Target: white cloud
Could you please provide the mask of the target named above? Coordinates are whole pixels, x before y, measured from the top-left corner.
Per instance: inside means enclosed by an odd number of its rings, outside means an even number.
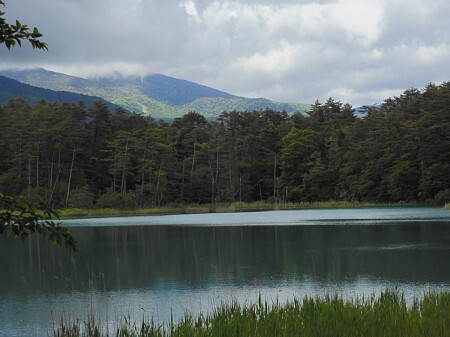
[[[186,12],[189,16],[193,17],[195,21],[198,21],[199,17],[199,14],[196,7],[195,3],[193,1],[190,1],[180,4],[180,7],[184,8]]]
[[[341,0],[331,9],[330,16],[334,16],[335,19],[339,26],[343,28],[346,34],[346,38],[351,41],[355,41],[363,46],[369,46],[377,42],[382,29],[382,21],[384,9],[381,1],[363,1]]]
[[[331,96],[355,105],[380,100],[381,95],[401,91],[413,86],[420,87],[430,83],[450,79],[450,46],[450,2],[443,0],[426,1],[422,0],[282,0],[278,2],[267,0],[212,1],[208,0],[127,1],[105,0],[14,0],[6,3],[5,11],[10,19],[17,18],[31,26],[38,26],[50,48],[48,52],[33,51],[28,45],[10,52],[0,48],[0,67],[19,66],[46,66],[54,70],[82,76],[120,72],[126,74],[149,72],[158,72],[194,81],[236,94],[270,98],[274,100],[312,102],[317,99],[323,100]]]
[[[142,64],[138,63],[120,62],[112,62],[104,64],[99,63],[97,64],[90,64],[84,65],[80,67],[76,65],[65,65],[51,64],[51,63],[42,65],[43,68],[50,69],[54,71],[63,73],[74,74],[79,77],[86,78],[92,77],[93,78],[99,77],[108,76],[119,74],[123,76],[130,76],[138,74],[142,74],[151,73],[151,69]]]
[[[295,57],[298,52],[298,46],[293,45],[285,40],[281,40],[278,45],[276,45],[265,53],[261,53],[257,52],[249,57],[245,56],[237,60],[237,61],[232,65],[250,76],[257,72],[267,73],[266,74],[275,79],[281,77],[292,68],[294,60],[297,58]]]
[[[450,45],[446,45],[442,43],[438,45],[422,45],[417,48],[414,52],[414,57],[420,62],[427,64],[432,64],[441,61],[450,60]]]

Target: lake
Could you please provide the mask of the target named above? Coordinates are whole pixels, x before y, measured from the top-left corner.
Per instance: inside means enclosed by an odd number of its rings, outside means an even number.
[[[186,313],[212,312],[221,303],[235,301],[245,304],[257,302],[259,296],[270,301],[285,301],[308,295],[322,296],[328,293],[338,293],[345,297],[370,296],[386,289],[398,289],[404,293],[408,301],[429,291],[450,290],[450,212],[437,207],[352,208],[212,214],[124,217],[63,220],[79,242],[80,252],[72,256],[63,248],[51,246],[35,237],[24,242],[0,236],[0,336],[46,336],[60,317],[84,319],[93,314],[107,329],[113,329],[118,321],[126,316],[139,321],[144,317],[159,322],[176,321]]]

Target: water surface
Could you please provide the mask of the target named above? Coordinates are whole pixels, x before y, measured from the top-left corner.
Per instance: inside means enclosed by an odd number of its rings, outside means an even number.
[[[80,252],[71,257],[66,250],[51,246],[34,238],[23,243],[9,238],[0,237],[0,336],[46,335],[49,326],[61,316],[84,318],[89,312],[94,313],[106,326],[113,328],[116,320],[128,315],[138,320],[145,316],[159,322],[180,318],[184,313],[211,312],[219,303],[236,300],[242,303],[253,303],[261,296],[266,299],[283,301],[307,295],[320,295],[337,292],[347,297],[378,293],[382,290],[397,288],[410,299],[429,291],[450,290],[450,213],[438,208],[404,208],[337,209],[218,214],[185,215],[68,220],[64,222],[79,242]]]

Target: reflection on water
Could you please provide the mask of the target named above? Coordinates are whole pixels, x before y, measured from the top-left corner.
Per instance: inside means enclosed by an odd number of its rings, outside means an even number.
[[[255,302],[259,294],[271,300],[287,300],[293,297],[337,291],[345,296],[368,294],[388,288],[397,287],[411,297],[433,289],[450,289],[450,220],[443,218],[429,222],[416,217],[398,222],[398,213],[396,221],[379,222],[380,216],[368,226],[368,218],[359,223],[355,220],[351,226],[333,222],[333,227],[316,224],[286,226],[281,223],[246,226],[226,226],[222,223],[216,226],[193,226],[193,215],[179,221],[190,223],[183,225],[176,223],[146,226],[141,223],[127,226],[91,226],[71,228],[73,235],[78,239],[81,251],[72,257],[64,249],[53,247],[34,238],[25,242],[0,237],[0,335],[43,335],[54,317],[58,320],[61,315],[84,317],[91,307],[106,322],[114,322],[128,313],[139,319],[144,315],[157,321],[168,320],[172,312],[177,319],[186,311],[209,311],[223,301]],[[251,219],[253,213],[241,214],[247,223],[257,221]],[[226,222],[226,215],[217,215],[216,222]],[[275,216],[277,212],[266,212],[266,219]],[[336,214],[329,214],[330,218],[336,219]]]
[[[192,214],[178,215],[119,217],[64,220],[65,226],[137,226],[142,225],[146,226],[153,225],[204,226],[210,227],[215,226],[269,226],[278,225],[287,226],[310,225],[338,225],[365,224],[372,225],[395,222],[397,223],[419,221],[450,221],[450,212],[436,207],[369,207],[354,209],[309,209],[297,211],[288,210],[282,211],[239,213],[226,213]]]

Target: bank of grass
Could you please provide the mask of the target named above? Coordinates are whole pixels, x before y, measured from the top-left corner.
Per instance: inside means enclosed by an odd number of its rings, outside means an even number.
[[[450,210],[450,203],[446,203],[444,207],[446,210]]]
[[[152,215],[187,214],[218,213],[245,212],[257,211],[280,210],[312,209],[321,208],[340,208],[363,207],[388,206],[406,206],[403,204],[386,204],[366,202],[330,201],[322,202],[281,203],[257,202],[247,203],[241,202],[212,204],[190,205],[170,205],[165,207],[153,208],[131,209],[117,209],[113,208],[91,209],[84,209],[76,208],[59,210],[58,212],[61,218],[88,217],[127,216]]]
[[[300,300],[296,299],[285,304],[271,303],[260,300],[258,304],[244,306],[234,303],[220,306],[210,315],[193,316],[188,314],[178,323],[169,323],[160,325],[150,322],[133,323],[130,319],[126,319],[111,333],[106,333],[101,325],[92,320],[67,324],[63,321],[54,330],[54,337],[89,337],[93,336],[140,337],[198,337],[221,337],[238,336],[272,337],[276,336],[323,337],[355,336],[374,337],[384,336],[401,337],[437,337],[450,336],[450,292],[429,293],[407,305],[403,295],[395,291],[385,291],[379,296],[350,300],[345,300],[340,296],[306,297]]]
[[[124,216],[154,215],[174,214],[181,213],[180,211],[174,208],[168,207],[162,207],[160,208],[127,209],[105,208],[84,209],[80,208],[74,208],[58,210],[58,215],[62,218],[87,217],[101,217]]]
[[[386,206],[387,204],[364,202],[335,201],[322,201],[320,202],[302,202],[292,203],[294,202],[282,203],[256,202],[251,203],[237,202],[229,204],[219,205],[216,206],[216,212],[238,212],[253,211],[276,210],[287,210],[306,209],[329,208],[340,208],[363,207]]]

